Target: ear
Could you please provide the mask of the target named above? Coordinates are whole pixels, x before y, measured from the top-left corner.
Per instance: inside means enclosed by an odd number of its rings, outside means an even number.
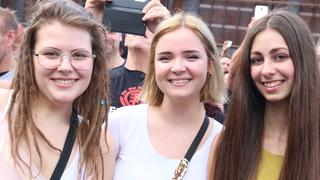
[[[6,35],[6,43],[7,47],[11,47],[15,44],[16,40],[16,32],[14,30],[10,30]]]
[[[213,67],[214,69],[214,59],[210,57],[208,57],[208,61],[207,72],[208,74],[213,75],[214,74],[213,71],[214,73]]]

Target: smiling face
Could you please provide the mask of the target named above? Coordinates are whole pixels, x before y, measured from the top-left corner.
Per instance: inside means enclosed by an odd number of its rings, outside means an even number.
[[[190,101],[191,98],[197,98],[200,102],[200,92],[206,81],[208,69],[208,58],[205,49],[198,36],[192,31],[186,28],[180,28],[170,32],[162,36],[159,40],[155,50],[155,76],[157,84],[164,94],[164,99],[167,98],[178,100],[183,100]]]
[[[70,54],[77,50],[92,52],[91,43],[91,38],[89,33],[83,29],[62,24],[56,21],[55,22],[42,25],[39,29],[36,34],[34,51],[37,53],[44,49],[53,48],[65,54],[62,58],[61,64],[56,68],[48,70],[42,67],[38,62],[41,61],[41,57],[33,56],[33,58],[35,69],[35,77],[37,85],[39,89],[39,97],[54,104],[67,104],[69,105],[86,90],[90,82],[93,66],[93,60],[90,68],[81,71],[74,68],[71,64]]]
[[[276,102],[286,100],[291,94],[293,86],[294,80],[294,66],[287,46],[283,38],[280,33],[273,29],[267,29],[257,34],[253,42],[250,54],[251,77],[255,85],[259,91],[265,98],[268,101],[272,102]]]

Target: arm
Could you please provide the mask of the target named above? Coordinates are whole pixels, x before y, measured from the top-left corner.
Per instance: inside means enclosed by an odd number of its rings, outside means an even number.
[[[102,128],[101,136],[100,141],[101,148],[102,152],[103,165],[100,162],[99,166],[101,167],[101,170],[103,166],[104,175],[104,180],[112,180],[114,172],[115,162],[116,159],[115,154],[115,150],[114,143],[109,133],[107,131],[105,134],[105,128]],[[101,179],[100,177],[99,179]]]
[[[103,14],[104,6],[106,2],[112,2],[112,0],[86,0],[85,7],[89,13],[90,12],[99,22],[102,22],[103,18]]]
[[[220,57],[224,57],[226,55],[229,48],[228,46],[227,48],[228,41],[224,41],[221,52]]]

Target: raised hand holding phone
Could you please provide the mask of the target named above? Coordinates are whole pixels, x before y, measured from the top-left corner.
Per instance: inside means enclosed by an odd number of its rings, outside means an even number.
[[[255,6],[254,15],[254,19],[256,20],[268,14],[269,9],[268,6],[264,5],[257,5]]]

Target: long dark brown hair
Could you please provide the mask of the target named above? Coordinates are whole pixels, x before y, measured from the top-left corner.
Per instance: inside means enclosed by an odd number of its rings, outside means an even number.
[[[319,158],[320,148],[319,136],[320,130],[320,95],[319,97],[320,86],[319,71],[316,59],[315,46],[311,33],[306,23],[298,16],[289,12],[280,10],[269,14],[263,18],[256,21],[253,26],[248,32],[241,47],[239,61],[233,83],[231,100],[226,118],[225,128],[218,141],[212,161],[212,165],[209,169],[209,179],[216,180],[243,180],[256,179],[257,175],[257,170],[260,162],[263,142],[265,99],[259,92],[252,81],[250,74],[250,66],[249,57],[253,41],[256,35],[268,28],[278,31],[283,37],[288,47],[294,66],[294,83],[288,106],[288,133],[286,149],[279,180],[317,180],[320,176],[320,156]]]
[[[108,92],[106,71],[107,67],[106,60],[107,60],[104,43],[105,37],[105,30],[103,26],[96,22],[84,8],[77,4],[69,0],[44,0],[36,4],[35,13],[26,29],[24,38],[21,45],[18,64],[13,84],[13,91],[11,104],[8,111],[8,120],[11,145],[11,154],[14,160],[15,164],[28,166],[29,174],[32,174],[29,162],[24,162],[21,157],[18,150],[22,140],[26,140],[29,150],[29,155],[31,156],[30,152],[31,146],[34,146],[41,163],[42,157],[38,143],[38,138],[43,139],[51,148],[56,149],[35,124],[32,116],[31,103],[36,98],[39,91],[37,84],[35,80],[33,54],[32,54],[36,41],[35,37],[37,32],[44,25],[56,21],[71,26],[86,30],[91,35],[91,44],[93,52],[96,56],[94,60],[93,71],[90,83],[87,89],[73,102],[73,106],[83,118],[77,129],[77,135],[80,146],[80,167],[86,167],[87,175],[92,175],[95,177],[103,177],[103,170],[102,175],[98,173],[98,165],[102,160],[100,141],[102,124],[107,120],[108,107],[108,100],[107,96]]]

